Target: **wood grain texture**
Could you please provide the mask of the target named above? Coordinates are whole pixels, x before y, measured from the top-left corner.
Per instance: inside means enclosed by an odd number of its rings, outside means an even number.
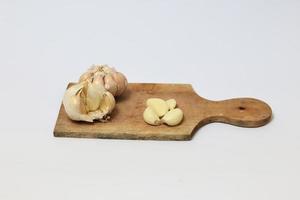
[[[97,138],[130,139],[176,140],[190,140],[195,132],[202,126],[214,122],[221,122],[243,127],[257,127],[262,126],[268,123],[272,116],[272,110],[267,104],[259,100],[251,98],[240,98],[221,101],[213,101],[207,100],[197,95],[190,84],[163,84],[141,83],[130,83],[126,92],[120,97],[116,99],[117,103],[109,121],[105,123],[97,122],[93,123],[77,122],[70,120],[67,116],[63,106],[61,105],[54,131],[54,136],[59,137]],[[170,127],[166,125],[156,126],[147,125],[143,120],[143,113],[146,107],[146,100],[152,97],[158,97],[166,100],[172,98],[176,99],[178,107],[182,109],[184,113],[184,118],[181,124],[174,127]]]

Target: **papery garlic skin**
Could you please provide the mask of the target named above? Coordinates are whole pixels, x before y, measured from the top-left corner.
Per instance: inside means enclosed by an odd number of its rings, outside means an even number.
[[[121,73],[119,72],[115,72],[117,73],[113,73],[112,76],[115,81],[117,84],[118,89],[116,95],[117,96],[119,96],[125,91],[128,84],[126,77]]]
[[[118,90],[118,88],[117,84],[113,78],[111,74],[108,74],[104,76],[104,86],[106,90],[107,90],[114,95],[116,95]]]
[[[115,100],[113,96],[110,92],[106,91],[104,87],[100,85],[90,81],[85,81],[80,83],[79,83],[72,86],[66,91],[63,100],[63,104],[66,112],[69,118],[76,121],[80,121],[93,122],[94,120],[105,121],[107,116],[111,113],[115,106]]]
[[[80,77],[79,82],[83,82],[88,80],[92,80],[97,78],[97,84],[100,84],[105,87],[105,89],[109,91],[113,96],[119,96],[126,90],[128,83],[126,78],[122,73],[118,72],[113,68],[108,66],[109,65],[92,65],[88,70],[87,72],[86,72]]]

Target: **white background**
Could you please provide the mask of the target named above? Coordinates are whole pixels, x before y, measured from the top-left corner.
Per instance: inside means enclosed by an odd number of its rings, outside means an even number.
[[[153,199],[258,200],[262,199],[279,200],[285,199],[292,200],[300,199],[300,136],[299,119],[300,15],[300,1],[285,0],[223,1],[173,1],[169,0],[153,1],[82,1],[60,0],[42,1],[0,0],[0,83],[1,87],[0,122],[0,200],[25,199],[35,200],[118,199]],[[52,133],[63,94],[67,83],[76,80],[92,63],[105,63],[113,65],[127,76],[130,82],[164,82],[191,83],[200,96],[216,100],[247,96],[262,99],[272,106],[275,118],[269,125],[256,129],[245,129],[222,124],[211,124],[199,130],[191,141],[177,142],[54,138]]]

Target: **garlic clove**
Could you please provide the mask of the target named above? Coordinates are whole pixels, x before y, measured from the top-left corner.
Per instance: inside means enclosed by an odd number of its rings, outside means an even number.
[[[85,107],[84,100],[81,95],[83,91],[84,84],[82,83],[78,84],[76,84],[67,89],[63,98],[63,104],[66,112],[70,119],[78,121],[82,121],[93,122],[93,118],[89,116],[86,114],[87,112]]]
[[[104,85],[106,90],[108,90],[114,97],[116,94],[118,89],[117,86],[116,82],[114,80],[110,74],[107,74],[104,78]]]
[[[166,101],[167,105],[169,106],[169,110],[173,110],[176,106],[176,100],[174,99],[170,99]]]
[[[165,123],[170,126],[175,126],[181,123],[181,122],[183,118],[183,111],[181,109],[177,108],[172,110],[171,110],[165,114],[163,118],[162,117],[162,122]]]
[[[96,85],[98,85],[102,87],[103,86],[104,88],[104,74],[101,72],[96,72],[93,77],[93,83]]]
[[[106,115],[106,114],[110,114],[114,108],[115,106],[115,100],[113,95],[109,92],[105,92],[102,99],[100,103],[99,109]]]
[[[103,96],[104,91],[104,87],[103,89],[98,89],[102,87],[98,87],[100,86],[93,83],[88,83],[88,85],[86,97],[87,110],[90,111],[94,111],[98,109]]]
[[[165,101],[159,98],[151,98],[149,99],[148,99],[146,103],[149,108],[150,106],[153,110],[158,116],[158,117],[162,117],[163,116],[168,112],[169,108],[169,107]]]
[[[147,107],[144,112],[143,115],[144,121],[149,124],[151,125],[155,125],[156,126],[161,124],[161,122],[159,118],[151,107]]]
[[[112,74],[113,79],[114,79],[117,84],[118,88],[116,95],[116,96],[120,96],[125,90],[127,86],[127,80],[125,76],[121,73],[120,72],[116,72]]]

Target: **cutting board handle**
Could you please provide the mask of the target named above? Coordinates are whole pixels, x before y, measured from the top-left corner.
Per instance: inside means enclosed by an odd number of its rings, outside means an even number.
[[[271,120],[272,116],[272,111],[269,105],[264,102],[263,101],[251,98],[235,98],[237,99],[232,99],[221,101],[210,101],[211,112],[209,116],[209,122],[220,122],[242,127],[258,127],[262,126],[266,124]]]

